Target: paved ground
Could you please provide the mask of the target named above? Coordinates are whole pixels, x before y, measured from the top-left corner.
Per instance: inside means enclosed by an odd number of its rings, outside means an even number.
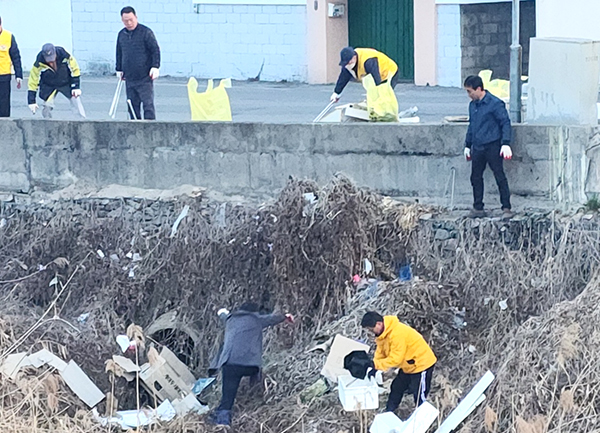
[[[233,82],[233,86],[229,91],[234,121],[247,122],[302,123],[312,121],[329,102],[329,98],[333,90],[333,85],[312,85],[292,83],[246,82]],[[410,84],[400,84],[395,88],[401,110],[417,105],[422,122],[440,122],[445,115],[466,115],[469,101],[465,92],[458,88],[420,87]],[[171,121],[190,121],[190,110],[187,96],[186,79],[160,78],[156,84],[156,100],[158,120]],[[110,106],[116,86],[116,77],[89,77],[82,77],[83,101],[89,120],[107,120]],[[26,104],[26,90],[13,88],[12,101],[13,117],[29,118],[32,116]],[[351,82],[342,94],[341,103],[359,102],[365,99],[364,90],[360,84]],[[72,114],[67,100],[60,95],[57,99],[54,118],[67,119],[76,118]],[[124,120],[126,115],[124,91],[119,107],[118,119]],[[200,87],[206,86],[206,81],[202,81]],[[41,112],[35,115],[41,118]]]

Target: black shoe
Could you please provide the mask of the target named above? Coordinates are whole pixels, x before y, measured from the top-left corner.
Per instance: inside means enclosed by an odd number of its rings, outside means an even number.
[[[483,218],[487,216],[487,214],[484,209],[479,210],[475,209],[471,209],[471,210],[468,215],[469,218]]]

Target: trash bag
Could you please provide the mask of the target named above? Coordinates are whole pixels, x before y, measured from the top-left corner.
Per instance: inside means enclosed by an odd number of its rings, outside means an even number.
[[[373,362],[368,354],[363,351],[357,350],[351,352],[344,357],[344,369],[348,370],[352,377],[359,379],[365,379],[367,374],[368,369],[374,367]]]
[[[501,99],[508,99],[510,96],[510,83],[508,80],[498,79],[491,80],[493,72],[492,70],[481,70],[478,75],[483,80],[484,88],[497,97]]]
[[[363,86],[367,92],[367,104],[370,121],[383,122],[398,122],[398,102],[396,96],[389,80],[377,86],[372,75],[369,74],[362,79]]]
[[[226,88],[231,88],[231,79],[223,79],[215,89],[213,86],[213,79],[209,80],[206,91],[202,92],[197,92],[198,83],[196,79],[192,77],[188,82],[188,95],[190,103],[192,121],[232,121],[231,107]]]

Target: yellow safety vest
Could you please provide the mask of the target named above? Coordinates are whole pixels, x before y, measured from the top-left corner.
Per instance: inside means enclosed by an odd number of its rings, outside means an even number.
[[[378,62],[381,79],[382,81],[391,80],[398,70],[398,66],[394,61],[384,54],[374,49],[366,48],[354,48],[358,56],[357,63],[358,67],[357,72],[357,78],[359,81],[367,75],[365,68],[365,63],[368,59],[377,58]]]
[[[2,30],[0,34],[0,75],[8,75],[12,73],[12,61],[10,57],[9,53],[12,43],[12,33],[6,30]]]

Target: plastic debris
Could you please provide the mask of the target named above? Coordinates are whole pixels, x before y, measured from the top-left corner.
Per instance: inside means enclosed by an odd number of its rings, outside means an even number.
[[[499,305],[500,309],[503,311],[507,310],[508,306],[507,301],[507,299],[500,301],[498,305]]]
[[[173,238],[176,234],[178,230],[178,228],[182,220],[188,215],[189,209],[189,205],[185,205],[183,209],[178,217],[174,223],[172,227],[171,233],[170,237]]]

